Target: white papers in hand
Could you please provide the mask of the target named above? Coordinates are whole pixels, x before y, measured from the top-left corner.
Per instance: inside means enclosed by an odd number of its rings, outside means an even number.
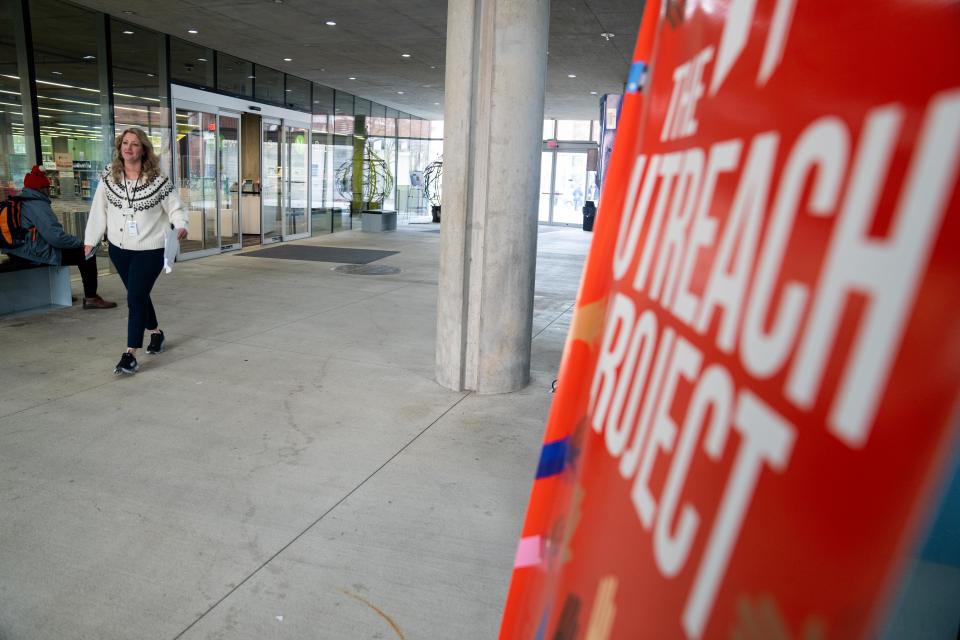
[[[172,270],[176,258],[179,253],[180,245],[177,237],[178,231],[172,227],[165,230],[164,239],[164,271],[169,274]]]

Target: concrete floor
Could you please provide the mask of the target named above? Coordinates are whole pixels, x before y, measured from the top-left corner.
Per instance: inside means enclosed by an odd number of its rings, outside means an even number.
[[[212,639],[321,638],[489,639],[496,636],[551,396],[590,234],[578,229],[543,227],[539,238],[531,385],[518,393],[489,397],[444,390],[433,381],[438,235],[436,225],[409,225],[387,235],[349,231],[302,242],[400,251],[377,263],[400,267],[398,275],[364,276],[335,274],[330,263],[252,258],[231,254],[184,262],[159,280],[153,296],[169,345],[165,354],[140,357],[142,371],[129,378],[111,373],[125,343],[124,289],[116,276],[103,277],[99,292],[122,306],[108,311],[69,310],[0,320],[0,639]]]

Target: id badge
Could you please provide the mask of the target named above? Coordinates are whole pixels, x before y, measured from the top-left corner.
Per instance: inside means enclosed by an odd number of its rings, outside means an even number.
[[[138,236],[138,226],[136,220],[127,220],[127,230],[128,236],[133,237]]]

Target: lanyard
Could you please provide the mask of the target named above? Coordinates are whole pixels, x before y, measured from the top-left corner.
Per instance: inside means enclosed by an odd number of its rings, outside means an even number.
[[[136,179],[132,194],[131,193],[128,186],[126,177],[124,174],[124,187],[129,209],[133,213],[132,199],[136,194],[136,190],[138,189],[139,185],[140,178],[142,174],[142,169]]]

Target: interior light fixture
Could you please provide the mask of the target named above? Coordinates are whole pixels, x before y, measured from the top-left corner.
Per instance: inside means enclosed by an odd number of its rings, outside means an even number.
[[[590,91],[590,95],[598,95],[596,91]]]
[[[405,53],[400,55],[402,56],[400,57],[409,58],[411,57],[411,54]]]
[[[190,34],[197,34],[198,32],[197,30],[193,29],[189,29],[186,31]]]
[[[567,77],[572,79],[578,77],[574,74],[568,74],[568,76]]]
[[[290,62],[293,60],[290,58],[284,58],[283,60],[286,62]]]
[[[122,13],[128,15],[133,15],[135,12],[131,10],[123,10]]]
[[[83,56],[83,59],[86,60],[94,60],[96,57],[92,55],[86,55],[88,56]]]
[[[610,32],[604,32],[600,34],[606,41],[609,41],[611,38],[615,37],[615,34]]]
[[[248,79],[255,79],[255,76],[253,75],[251,75],[246,78]]]
[[[134,33],[133,31],[129,30],[124,30],[122,33],[126,35],[133,35]]]
[[[337,23],[334,21],[326,21],[325,25],[326,24],[328,26],[336,26]]]
[[[350,77],[347,79],[352,80],[356,80],[356,77]]]
[[[402,95],[405,93],[402,91],[398,91],[396,92],[400,95]]]
[[[145,74],[149,77],[155,77],[155,75],[156,74],[150,73]]]
[[[197,58],[197,61],[203,62],[207,62],[207,59],[203,58]]]
[[[52,71],[51,74],[56,75],[62,75],[62,72],[56,71]]]

